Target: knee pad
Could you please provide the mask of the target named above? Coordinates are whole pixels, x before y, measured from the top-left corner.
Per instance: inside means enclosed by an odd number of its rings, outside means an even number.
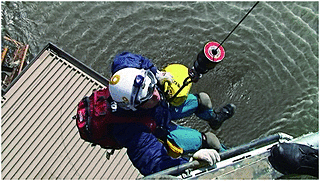
[[[203,142],[202,144],[202,148],[208,148],[215,149],[219,151],[221,149],[221,145],[219,140],[216,136],[216,135],[210,132],[205,132],[207,133],[202,133]]]
[[[199,105],[198,112],[200,112],[210,109],[212,109],[212,103],[210,97],[207,93],[201,92],[197,95],[198,97],[198,101]]]

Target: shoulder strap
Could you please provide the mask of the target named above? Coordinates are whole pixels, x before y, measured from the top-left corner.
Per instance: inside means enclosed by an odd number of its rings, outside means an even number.
[[[89,104],[90,106],[90,101],[89,97],[85,97],[84,100],[85,109],[86,121],[86,129],[88,138],[91,140],[91,123],[90,125],[91,121],[90,110]]]

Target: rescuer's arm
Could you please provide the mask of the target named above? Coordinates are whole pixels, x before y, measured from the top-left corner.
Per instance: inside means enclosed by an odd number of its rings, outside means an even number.
[[[149,175],[171,167],[179,165],[188,162],[188,160],[181,158],[176,159],[168,156],[166,148],[157,139],[154,135],[150,133],[147,127],[141,124],[133,123],[127,123],[125,124],[118,124],[114,126],[113,134],[117,141],[121,144],[127,148],[127,153],[134,166],[139,170],[141,174],[145,175]]]
[[[152,63],[152,61],[140,55],[135,54],[128,52],[123,52],[121,53],[115,57],[113,62],[111,68],[112,75],[119,70],[125,68],[135,68],[140,69],[151,70],[156,76],[157,71],[158,71],[156,66]]]

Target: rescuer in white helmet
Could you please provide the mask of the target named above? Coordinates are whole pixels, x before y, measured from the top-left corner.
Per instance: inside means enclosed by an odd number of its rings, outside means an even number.
[[[159,93],[156,88],[157,80],[154,74],[149,70],[140,69],[132,68],[125,68],[120,70],[113,75],[110,81],[109,89],[112,97],[114,101],[116,101],[118,105],[122,108],[126,110],[131,110],[136,111],[138,106],[143,105],[149,100],[154,100],[151,105],[147,105],[146,108],[151,108],[155,106],[160,101],[160,97]],[[139,108],[144,108],[143,106]]]
[[[116,140],[126,148],[130,159],[143,175],[147,175],[174,166],[188,162],[188,160],[183,155],[194,153],[193,158],[208,161],[211,165],[220,160],[218,152],[223,150],[217,137],[212,133],[202,133],[193,129],[172,124],[171,120],[187,117],[194,113],[201,118],[207,120],[211,126],[215,124],[216,128],[221,126],[222,122],[231,117],[234,113],[234,105],[230,104],[224,107],[217,113],[213,111],[211,102],[209,97],[206,93],[193,94],[189,94],[185,103],[178,107],[174,107],[167,102],[159,86],[165,82],[172,82],[172,76],[167,72],[160,72],[153,64],[150,60],[140,55],[133,54],[128,52],[123,52],[115,57],[114,61],[111,68],[112,74],[109,84],[110,95],[113,101],[113,113],[117,116],[121,116],[141,118],[148,117],[155,120],[157,127],[156,131],[152,132],[141,124],[127,123],[114,125],[112,133]]]

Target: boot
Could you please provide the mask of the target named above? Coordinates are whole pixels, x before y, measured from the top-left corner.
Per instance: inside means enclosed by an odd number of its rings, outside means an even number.
[[[215,112],[212,108],[212,103],[210,97],[207,93],[202,92],[196,95],[198,98],[198,104],[199,104],[198,108],[196,112],[196,115],[200,118],[209,122],[210,127],[215,130],[220,128],[220,127],[224,121],[232,117],[235,111],[236,106],[233,104],[228,104],[225,106],[221,108],[219,112]]]
[[[219,129],[224,121],[232,117],[234,114],[236,106],[233,104],[227,104],[227,105],[221,108],[219,112],[212,112],[212,117],[209,121],[208,119],[210,127],[215,130]]]

